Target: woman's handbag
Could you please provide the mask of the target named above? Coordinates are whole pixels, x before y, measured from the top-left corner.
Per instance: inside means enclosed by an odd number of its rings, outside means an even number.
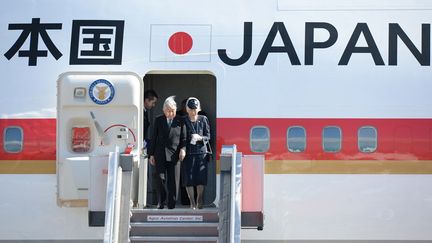
[[[212,151],[211,146],[209,142],[209,141],[204,142],[206,143],[206,148],[207,154],[211,154],[209,155],[213,154]]]
[[[206,152],[207,150],[206,158],[208,162],[214,161],[213,160],[213,155],[211,147],[211,143],[210,145],[209,141],[207,141],[205,142],[206,146]]]

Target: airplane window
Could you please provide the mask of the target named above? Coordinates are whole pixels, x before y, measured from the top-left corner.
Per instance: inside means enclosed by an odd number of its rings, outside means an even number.
[[[6,127],[4,131],[4,139],[3,137],[4,145],[4,150],[9,153],[18,153],[22,151],[23,147],[23,132],[22,128],[18,127]]]
[[[304,128],[300,126],[293,126],[288,128],[287,133],[287,142],[288,150],[291,152],[304,152],[306,147],[306,132]]]
[[[339,152],[341,149],[341,143],[342,137],[341,130],[339,127],[333,126],[328,126],[323,129],[323,149],[325,152],[329,152],[334,153]]]
[[[360,152],[366,153],[370,153],[376,151],[377,147],[377,131],[375,127],[369,126],[365,126],[358,129],[358,148]]]
[[[262,153],[268,151],[269,149],[270,137],[270,133],[268,128],[264,126],[256,126],[251,129],[250,138],[250,147],[252,152]]]

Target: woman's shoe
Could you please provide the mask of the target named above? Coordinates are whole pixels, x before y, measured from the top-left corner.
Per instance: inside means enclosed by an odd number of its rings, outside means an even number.
[[[197,200],[197,201],[196,205],[198,209],[202,209],[203,207],[203,202],[202,197],[198,197]]]

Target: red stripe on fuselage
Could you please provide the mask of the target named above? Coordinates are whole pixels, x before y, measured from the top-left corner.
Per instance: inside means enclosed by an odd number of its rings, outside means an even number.
[[[255,126],[267,126],[270,130],[270,149],[265,154],[267,160],[432,160],[432,119],[316,119],[266,118],[217,118],[217,136],[218,152],[223,144],[236,144],[239,151],[245,154],[255,154],[250,149],[250,129]],[[45,119],[0,119],[0,130],[1,134],[0,149],[0,160],[55,160],[56,152],[56,119],[47,118]],[[4,129],[9,126],[20,126],[24,132],[24,142],[23,151],[19,153],[5,153],[3,146]],[[342,131],[342,150],[337,153],[324,153],[322,147],[322,129],[327,126],[339,126]],[[358,129],[363,126],[372,126],[376,128],[378,133],[378,146],[376,151],[372,153],[359,153],[357,137]],[[306,151],[299,153],[292,153],[288,151],[286,137],[289,126],[301,126],[306,129],[307,139]]]
[[[432,119],[321,119],[253,118],[222,118],[217,120],[217,135],[218,152],[221,148],[221,144],[236,144],[238,150],[246,154],[255,154],[250,149],[250,142],[249,138],[251,128],[255,126],[267,126],[270,130],[270,146],[269,151],[265,153],[266,159],[271,160],[430,160],[432,157]],[[340,152],[336,153],[329,153],[323,152],[322,141],[322,131],[325,126],[337,126],[341,128],[342,132],[342,148]],[[359,152],[358,147],[357,133],[359,128],[364,126],[372,126],[377,129],[378,137],[378,143],[377,150],[372,153],[365,153]],[[291,126],[301,126],[305,128],[307,137],[306,151],[299,153],[292,153],[287,150],[287,129]]]
[[[41,118],[39,119],[0,119],[0,130],[1,134],[0,149],[0,160],[56,160],[56,119],[50,118]],[[17,126],[22,128],[24,141],[22,151],[18,153],[6,153],[4,149],[4,129],[11,126]]]

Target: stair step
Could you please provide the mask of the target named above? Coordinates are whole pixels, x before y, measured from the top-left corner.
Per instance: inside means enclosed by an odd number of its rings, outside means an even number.
[[[130,236],[189,236],[211,236],[218,237],[218,223],[207,223],[199,222],[201,223],[181,222],[183,223],[175,222],[162,222],[164,223],[156,222],[135,223],[131,223]]]
[[[131,210],[132,213],[131,222],[219,222],[218,209],[212,208],[207,208],[199,210],[194,210],[183,208],[177,209],[164,209],[160,210],[156,209],[135,209]]]
[[[151,236],[132,236],[131,238],[130,236],[131,243],[153,243],[174,242],[180,242],[187,243],[185,242],[204,243],[217,243],[218,239],[218,237],[185,237],[173,236],[169,237],[163,236],[159,237]]]

